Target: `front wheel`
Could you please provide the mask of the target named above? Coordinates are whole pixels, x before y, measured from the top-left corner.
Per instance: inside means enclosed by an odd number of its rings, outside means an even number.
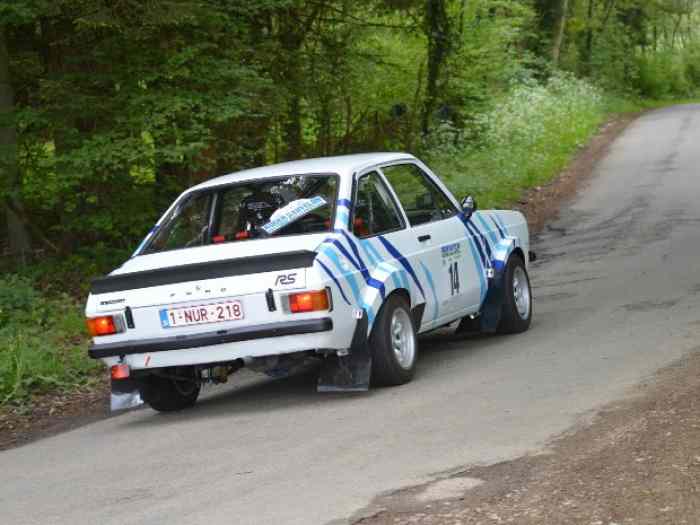
[[[532,297],[529,277],[522,258],[515,254],[510,257],[506,266],[503,285],[505,289],[500,322],[498,326],[497,332],[503,334],[512,334],[524,332],[530,327],[532,315]]]
[[[390,296],[385,302],[378,315],[369,341],[372,354],[372,385],[394,386],[409,382],[414,376],[418,350],[416,333],[408,302],[405,298],[396,294]]]
[[[142,380],[140,391],[143,401],[156,410],[162,412],[169,412],[181,410],[193,406],[197,401],[200,391],[200,384],[194,368],[188,367],[175,368],[173,373],[166,376],[152,375]]]

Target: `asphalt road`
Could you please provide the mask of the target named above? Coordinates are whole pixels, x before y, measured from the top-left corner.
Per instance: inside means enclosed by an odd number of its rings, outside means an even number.
[[[539,450],[550,437],[565,430],[597,406],[623,396],[631,385],[687,352],[700,349],[700,106],[682,106],[654,112],[639,119],[617,140],[595,176],[580,195],[544,233],[535,247],[541,258],[531,271],[536,297],[534,322],[529,333],[507,338],[434,336],[423,342],[417,377],[410,385],[355,395],[316,395],[309,375],[278,381],[243,379],[246,384],[212,391],[194,410],[174,415],[158,415],[149,409],[119,416],[0,454],[0,523],[5,524],[322,524],[371,512],[370,501],[379,493],[426,481],[470,463],[487,464]]]

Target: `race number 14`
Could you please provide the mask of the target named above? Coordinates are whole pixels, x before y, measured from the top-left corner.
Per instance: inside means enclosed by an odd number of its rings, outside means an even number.
[[[458,267],[458,262],[452,262],[449,266],[448,270],[450,279],[451,293],[452,296],[459,294],[460,285]]]

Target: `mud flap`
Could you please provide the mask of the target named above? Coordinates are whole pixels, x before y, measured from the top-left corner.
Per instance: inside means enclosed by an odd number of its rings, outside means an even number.
[[[110,405],[111,411],[123,410],[133,408],[144,404],[140,394],[137,381],[129,378],[127,379],[111,379],[111,390]]]
[[[480,329],[482,333],[496,333],[501,319],[505,290],[503,272],[499,272],[494,278],[488,291],[479,317],[480,323]]]
[[[371,353],[368,342],[368,324],[367,315],[363,312],[362,318],[358,319],[356,325],[348,355],[343,356],[333,355],[328,355],[323,361],[320,372],[317,387],[317,392],[348,392],[367,391],[369,387],[371,371]]]

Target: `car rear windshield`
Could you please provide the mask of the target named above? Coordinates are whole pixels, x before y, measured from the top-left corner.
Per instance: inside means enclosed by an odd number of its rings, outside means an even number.
[[[272,237],[326,232],[331,229],[337,193],[338,176],[311,174],[265,179],[218,187],[193,193],[178,203],[152,235],[140,254],[153,253],[190,247]]]

